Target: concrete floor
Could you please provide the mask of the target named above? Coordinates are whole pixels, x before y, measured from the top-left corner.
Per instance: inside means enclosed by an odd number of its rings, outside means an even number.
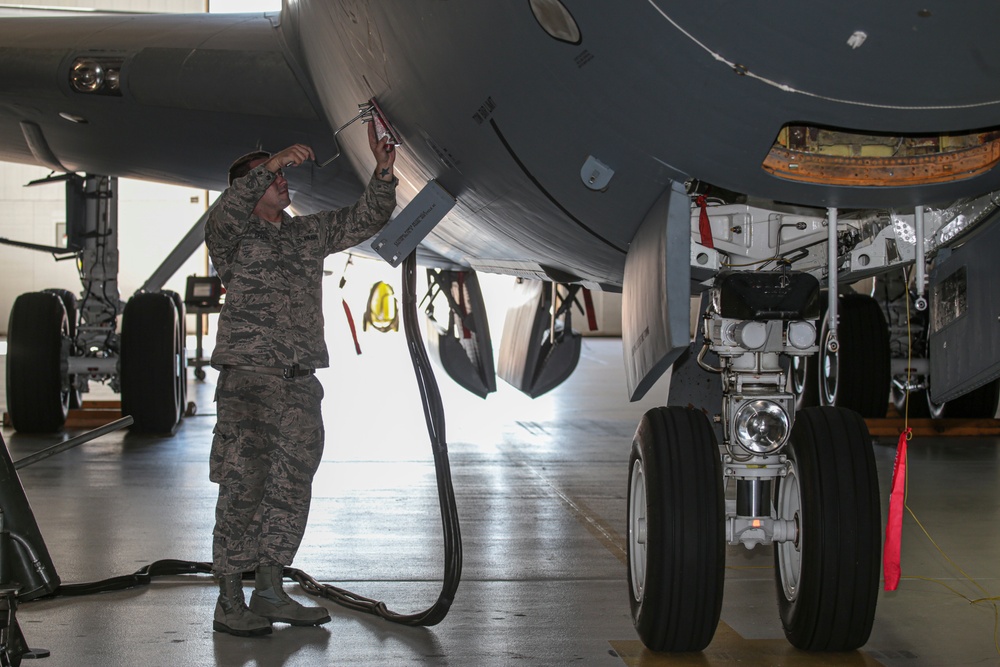
[[[661,386],[639,405],[625,401],[619,339],[587,339],[578,371],[563,386],[533,402],[504,385],[486,401],[471,397],[440,376],[448,421],[448,440],[464,540],[464,574],[452,610],[443,623],[428,629],[403,627],[331,605],[333,622],[318,628],[277,627],[270,637],[245,640],[211,631],[216,588],[209,576],[189,575],[158,578],[148,587],[76,598],[59,598],[22,604],[17,614],[29,645],[52,651],[39,667],[141,665],[157,666],[442,665],[878,665],[1000,665],[995,602],[968,602],[999,594],[1000,439],[919,437],[910,444],[909,504],[937,543],[983,590],[966,580],[907,516],[903,530],[903,580],[898,591],[881,595],[872,638],[861,652],[815,656],[792,649],[784,639],[777,613],[770,548],[729,547],[722,623],[711,646],[701,655],[657,656],[642,650],[629,615],[624,559],[627,463],[631,435],[642,412],[663,398]],[[328,445],[315,485],[311,522],[295,565],[319,579],[386,602],[396,612],[419,611],[436,599],[443,565],[433,466],[418,396],[401,335],[367,334],[361,358],[346,354],[348,342],[332,342],[335,370],[323,371]],[[115,433],[22,470],[20,476],[57,571],[64,582],[91,581],[128,573],[161,558],[208,561],[216,487],[208,481],[215,373],[204,382],[191,381],[191,398],[199,407],[171,439]],[[2,430],[15,461],[60,439],[22,435]],[[894,438],[874,442],[885,508],[894,455]]]

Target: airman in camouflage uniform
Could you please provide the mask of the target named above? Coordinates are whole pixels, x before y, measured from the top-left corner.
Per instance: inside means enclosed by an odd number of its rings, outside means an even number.
[[[377,140],[369,123],[369,142],[378,167],[358,203],[343,209],[292,218],[284,209],[290,202],[282,170],[315,158],[310,147],[296,144],[273,156],[255,152],[236,161],[230,171],[230,187],[222,194],[206,225],[206,241],[214,264],[228,292],[221,312],[212,364],[221,370],[217,390],[218,418],[211,452],[210,479],[220,485],[213,545],[213,569],[221,584],[214,622],[215,630],[243,636],[268,634],[274,621],[314,626],[331,620],[324,607],[304,607],[282,591],[283,568],[291,564],[304,533],[311,499],[311,482],[321,460],[325,434],[320,409],[323,390],[313,371],[330,365],[323,334],[322,285],[324,258],[373,236],[388,220],[396,204],[393,145]],[[248,608],[242,593],[241,574],[256,569],[256,587]]]

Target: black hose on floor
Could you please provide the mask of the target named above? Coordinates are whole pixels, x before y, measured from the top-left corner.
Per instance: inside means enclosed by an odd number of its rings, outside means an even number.
[[[414,251],[404,262],[402,272],[404,331],[421,398],[434,459],[443,531],[445,560],[442,587],[436,602],[424,611],[410,614],[400,614],[389,609],[385,603],[356,594],[341,588],[321,583],[300,569],[285,567],[284,575],[294,580],[309,594],[328,599],[346,608],[375,615],[395,623],[412,626],[432,626],[442,621],[447,615],[460,582],[462,565],[462,547],[459,521],[447,449],[443,404],[430,361],[426,353],[417,318],[416,279],[416,257]],[[63,584],[49,597],[83,595],[148,585],[153,577],[212,572],[211,563],[176,560],[160,560],[145,566],[133,574],[91,583]],[[253,579],[254,573],[244,572],[243,579]]]
[[[333,586],[318,583],[306,574],[292,568],[286,568],[285,573],[296,581],[309,593],[330,599],[344,607],[373,614],[393,622],[413,626],[430,626],[439,623],[447,615],[460,581],[462,565],[462,547],[459,521],[448,457],[443,404],[430,361],[426,353],[417,318],[416,279],[416,256],[414,251],[404,261],[402,271],[404,331],[422,401],[423,409],[434,458],[443,531],[445,560],[442,589],[435,603],[424,611],[411,614],[399,614],[388,609],[384,602],[376,601]]]

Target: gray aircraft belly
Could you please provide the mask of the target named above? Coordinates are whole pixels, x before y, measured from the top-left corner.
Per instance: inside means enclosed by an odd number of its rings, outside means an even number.
[[[782,125],[794,121],[874,132],[946,132],[1000,127],[995,69],[1000,47],[988,30],[1000,17],[997,6],[916,8],[905,1],[799,4],[786,0],[752,8],[719,2],[679,5],[648,0],[622,4],[575,4],[569,9],[581,36],[572,43],[553,38],[533,15],[530,3],[350,2],[306,0],[286,4],[282,15],[4,19],[0,141],[5,159],[36,162],[25,142],[22,121],[35,122],[56,156],[69,169],[176,182],[218,189],[229,160],[258,145],[274,151],[295,140],[314,144],[321,160],[333,154],[332,131],[357,113],[357,105],[375,96],[406,142],[399,152],[401,206],[433,178],[459,200],[454,210],[427,239],[427,251],[456,265],[619,289],[629,246],[652,204],[674,183],[697,180],[766,199],[818,206],[877,207],[932,203],[1000,188],[998,170],[930,185],[865,187],[799,182],[770,175],[760,166]],[[371,163],[364,135],[353,128],[341,135],[343,157],[324,169],[293,170],[290,180],[303,209],[348,203],[359,191]],[[76,53],[119,52],[128,59],[123,75],[127,94],[118,101],[70,92],[64,67]],[[83,127],[58,118],[62,110],[90,119]]]
[[[551,265],[583,280],[620,286],[624,254],[646,212],[670,184],[693,178],[771,199],[841,207],[912,204],[1000,186],[997,170],[969,179],[923,187],[847,188],[785,181],[765,173],[760,165],[782,125],[797,120],[872,131],[926,132],[996,125],[1000,120],[989,72],[976,61],[997,62],[996,43],[948,7],[926,18],[906,3],[829,3],[804,12],[792,2],[772,3],[760,11],[735,11],[725,3],[677,7],[647,1],[621,5],[582,5],[571,8],[582,35],[576,45],[558,41],[543,31],[525,3],[450,3],[426,2],[351,4],[341,13],[325,2],[297,2],[298,26],[308,67],[331,121],[340,121],[353,111],[349,99],[375,96],[406,139],[399,160],[417,180],[401,184],[402,199],[412,197],[426,179],[436,178],[460,203],[426,242],[436,252],[457,262],[504,266],[517,260],[524,267]],[[613,173],[603,189],[589,189],[581,172],[591,157]],[[898,54],[926,38],[916,62]],[[847,41],[864,28],[872,34],[855,48]],[[934,48],[963,36],[964,49]],[[364,159],[363,145],[358,144],[351,159]]]

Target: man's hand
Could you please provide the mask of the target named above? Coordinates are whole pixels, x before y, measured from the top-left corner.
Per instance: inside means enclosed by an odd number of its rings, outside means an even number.
[[[280,170],[289,167],[298,166],[308,159],[315,160],[315,156],[311,147],[301,144],[295,144],[273,155],[266,161],[265,166],[271,173],[276,173]]]
[[[394,177],[393,167],[396,153],[394,145],[388,143],[388,136],[378,139],[375,131],[374,122],[368,122],[368,134],[369,144],[376,161],[376,177],[384,181],[391,182]]]

